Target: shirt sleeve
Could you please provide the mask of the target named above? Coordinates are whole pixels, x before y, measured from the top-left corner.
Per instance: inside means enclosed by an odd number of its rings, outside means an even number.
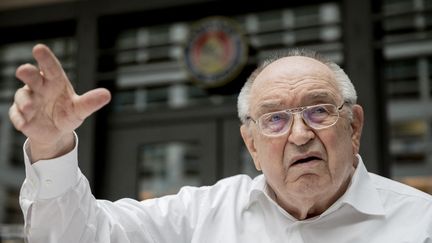
[[[77,156],[77,142],[73,150],[69,153],[56,159],[48,160],[42,160],[32,165],[28,153],[28,139],[24,144],[23,149],[25,168],[26,177],[21,188],[20,195],[20,204],[23,212],[25,223],[25,228],[27,232],[30,226],[32,207],[36,200],[52,198],[65,192],[69,188],[76,184],[77,178],[77,171],[78,169],[76,160]],[[64,175],[64,180],[60,179]],[[77,141],[76,135],[75,134],[76,142]]]
[[[127,206],[119,205],[109,201],[97,200],[92,195],[88,181],[79,169],[77,159],[77,149],[78,139],[75,133],[76,146],[72,151],[60,157],[31,164],[27,151],[28,141],[24,144],[24,154],[26,177],[20,192],[20,204],[23,212],[25,224],[25,235],[28,242],[37,243],[120,243],[143,242],[154,242],[145,228],[137,229],[125,226],[125,222],[131,225],[137,225],[138,218],[134,217],[135,212],[126,210]],[[140,204],[135,200],[133,204]]]
[[[67,223],[63,216],[71,217],[67,215],[67,206],[58,202],[66,193],[78,185],[80,173],[77,161],[77,148],[78,140],[75,133],[75,146],[73,150],[66,154],[57,158],[46,160],[41,160],[36,163],[31,164],[28,151],[28,139],[24,144],[23,148],[26,177],[22,186],[20,194],[20,204],[23,212],[25,224],[25,232],[26,236],[30,242],[60,242],[55,239],[61,229],[61,225]]]
[[[194,198],[193,193],[184,193],[167,197],[163,199],[148,200],[141,202],[131,199],[124,199],[114,202],[103,200],[96,200],[92,194],[88,181],[79,169],[77,159],[77,149],[78,139],[75,134],[76,146],[71,152],[60,157],[48,160],[42,160],[31,165],[26,149],[27,142],[24,146],[24,151],[26,174],[26,178],[21,189],[20,198],[20,204],[24,215],[25,225],[25,233],[28,243],[127,243],[138,242],[143,243],[150,242],[190,242],[190,235],[194,227],[191,227],[191,216],[197,209]]]
[[[58,197],[78,183],[78,174],[79,172],[77,160],[77,146],[78,142],[74,143],[76,144],[72,151],[60,157],[49,160],[41,160],[36,163],[31,164],[27,151],[28,151],[28,141],[26,141],[24,145],[24,158],[26,173],[26,180],[23,184],[30,184],[28,186],[31,192],[26,195],[28,199],[41,200]],[[76,134],[75,135],[75,141],[78,141]],[[27,189],[25,192],[29,192]]]

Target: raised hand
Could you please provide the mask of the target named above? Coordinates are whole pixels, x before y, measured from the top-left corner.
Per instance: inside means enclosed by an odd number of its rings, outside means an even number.
[[[16,71],[16,75],[25,85],[16,91],[13,105],[10,107],[9,114],[11,120],[16,129],[20,131],[29,138],[30,146],[31,160],[35,162],[41,159],[48,159],[57,157],[70,151],[74,145],[73,131],[81,125],[86,118],[109,102],[111,96],[108,90],[101,88],[90,91],[80,96],[76,94],[59,61],[47,46],[38,43],[33,49],[33,55],[39,67],[29,64],[25,64],[19,67]]]

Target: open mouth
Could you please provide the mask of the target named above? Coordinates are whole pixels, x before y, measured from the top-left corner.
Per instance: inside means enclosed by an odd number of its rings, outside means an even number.
[[[308,156],[310,157],[303,158],[296,161],[291,165],[293,165],[302,164],[310,162],[316,160],[321,160],[321,158],[314,156]]]

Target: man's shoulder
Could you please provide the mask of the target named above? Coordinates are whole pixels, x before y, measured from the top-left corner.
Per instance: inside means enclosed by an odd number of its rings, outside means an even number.
[[[386,217],[389,220],[388,223],[392,222],[399,226],[404,225],[416,225],[413,231],[418,233],[427,232],[431,233],[430,230],[432,226],[432,195],[428,194],[417,189],[394,180],[389,179],[375,174],[369,174],[377,191],[385,211]]]
[[[200,202],[198,204],[205,208],[217,208],[221,207],[234,208],[244,207],[249,201],[251,193],[256,187],[256,183],[263,179],[262,176],[257,176],[256,178],[252,178],[246,175],[235,175],[218,180],[215,184],[200,187],[188,186],[182,187],[178,194],[170,197],[180,199],[185,202]]]
[[[389,199],[394,199],[398,200],[403,199],[410,201],[419,201],[428,204],[432,207],[432,195],[426,193],[415,188],[402,183],[373,173],[369,173],[372,182],[379,193],[384,196],[389,197]]]
[[[262,175],[252,178],[250,176],[242,174],[238,174],[240,175],[236,175],[220,179],[212,185],[203,186],[199,187],[187,186],[183,187],[181,191],[191,191],[205,193],[212,193],[212,194],[216,193],[225,194],[228,192],[242,194],[248,194],[252,190],[257,187],[257,185],[263,180]]]
[[[254,178],[249,177],[251,176],[240,174],[221,179],[215,183],[212,187],[215,189],[230,190],[249,192],[257,187],[264,180],[261,175],[258,176]]]

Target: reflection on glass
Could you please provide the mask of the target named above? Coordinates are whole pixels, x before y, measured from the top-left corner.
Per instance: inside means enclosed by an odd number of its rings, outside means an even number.
[[[389,98],[394,100],[399,99],[406,99],[419,98],[420,94],[419,85],[418,69],[417,64],[417,59],[403,59],[401,60],[396,60],[388,61],[385,65],[385,78],[387,81],[387,90]]]
[[[427,68],[428,66],[428,72],[429,74],[427,79],[429,80],[429,97],[432,97],[432,57],[429,57],[427,63],[428,63]]]
[[[427,193],[432,194],[432,176],[408,176],[398,179],[403,183],[407,184],[418,189]]]
[[[197,144],[192,142],[178,141],[180,142],[173,142],[146,144],[141,147],[139,170],[139,179],[138,183],[139,193],[139,199],[142,200],[150,198],[159,197],[165,195],[177,193],[180,188],[185,185],[198,186],[200,185],[199,154],[198,155],[199,148]]]
[[[23,225],[19,225],[11,224],[8,225],[4,224],[5,225],[0,225],[0,242],[5,243],[24,243],[24,234]]]
[[[393,122],[390,132],[390,150],[392,162],[392,175],[395,179],[428,193],[432,193],[432,165],[431,134],[429,122],[424,120],[407,120],[405,121]]]
[[[427,132],[427,125],[425,121],[419,120],[417,121],[412,121],[393,123],[391,127],[391,144],[390,148],[392,159],[394,163],[420,163],[424,162],[427,156],[426,136]]]

